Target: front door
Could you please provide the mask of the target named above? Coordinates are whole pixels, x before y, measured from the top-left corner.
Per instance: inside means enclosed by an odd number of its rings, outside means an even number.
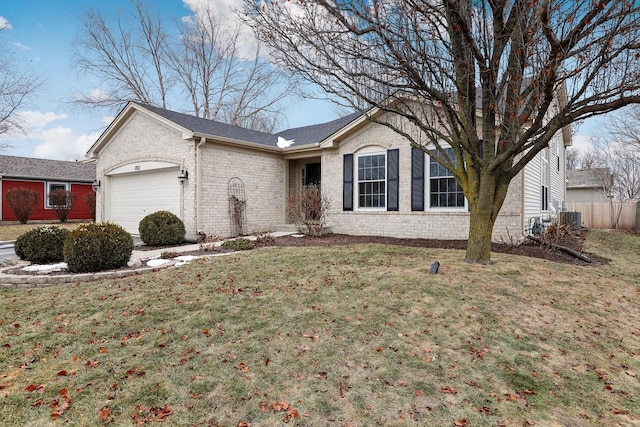
[[[321,178],[321,163],[309,163],[305,165],[305,180],[304,185],[307,186],[313,185],[320,186]]]

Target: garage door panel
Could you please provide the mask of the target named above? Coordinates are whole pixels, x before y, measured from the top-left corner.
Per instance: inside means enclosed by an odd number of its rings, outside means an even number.
[[[177,178],[179,170],[175,168],[136,174],[116,175],[111,177],[110,194],[110,214],[108,219],[122,226],[130,233],[138,234],[138,225],[141,219],[151,213],[161,210],[166,210],[180,216],[180,185]]]

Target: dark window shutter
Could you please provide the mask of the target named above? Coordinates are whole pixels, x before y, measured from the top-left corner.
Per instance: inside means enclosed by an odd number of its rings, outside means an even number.
[[[343,211],[353,211],[353,166],[354,168],[353,154],[345,154],[343,158]]]
[[[387,150],[387,211],[399,211],[399,149]]]
[[[411,188],[411,207],[412,211],[424,211],[424,191],[425,155],[423,151],[416,147],[412,147]]]

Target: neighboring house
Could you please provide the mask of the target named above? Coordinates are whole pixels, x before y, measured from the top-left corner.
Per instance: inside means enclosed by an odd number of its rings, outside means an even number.
[[[78,162],[51,160],[10,156],[0,156],[0,184],[2,196],[0,209],[2,221],[18,221],[6,197],[8,191],[15,188],[28,188],[37,191],[40,195],[38,206],[28,221],[57,221],[58,219],[53,209],[48,203],[48,196],[50,192],[59,189],[70,191],[77,198],[68,216],[68,220],[92,220],[92,214],[84,199],[85,194],[93,192],[92,184],[96,177],[96,166],[94,162]]]
[[[288,195],[308,184],[318,184],[331,202],[327,224],[334,233],[404,237],[462,239],[468,238],[469,216],[466,200],[448,172],[396,133],[357,114],[322,124],[291,129],[272,134],[255,131],[132,102],[125,107],[90,149],[86,156],[97,160],[97,174],[99,182],[97,219],[115,221],[136,235],[139,221],[147,214],[160,210],[170,210],[185,222],[188,239],[195,239],[199,232],[226,237],[236,234],[238,217],[243,221],[244,232],[274,230],[287,223],[285,208]],[[494,229],[494,238],[498,239],[508,231],[511,236],[526,232],[532,218],[547,215],[565,200],[565,147],[571,144],[570,132],[560,132],[547,149],[542,152],[514,179]],[[241,207],[241,216],[234,207]]]
[[[607,201],[606,196],[606,189],[611,187],[613,183],[613,176],[608,168],[594,168],[592,169],[567,169],[567,175],[566,190],[567,196],[566,201],[572,203],[602,203]]]

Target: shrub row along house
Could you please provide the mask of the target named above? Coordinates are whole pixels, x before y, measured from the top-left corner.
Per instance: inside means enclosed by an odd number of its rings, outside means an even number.
[[[29,217],[29,221],[57,221],[58,217],[55,211],[55,207],[51,205],[49,195],[56,190],[64,190],[72,193],[74,201],[68,215],[67,220],[91,220],[93,215],[90,207],[85,201],[85,196],[93,193],[92,184],[96,177],[96,166],[94,162],[75,162],[8,156],[0,156],[0,184],[2,197],[1,202],[1,221],[19,221],[6,196],[11,190],[20,189],[29,189],[38,193],[36,208]]]
[[[449,172],[397,134],[359,114],[350,115],[327,123],[290,129],[274,134],[259,132],[142,104],[130,102],[119,114],[89,150],[86,156],[97,160],[97,218],[117,222],[131,233],[137,233],[138,222],[147,214],[160,210],[171,211],[184,221],[188,240],[196,239],[199,233],[226,237],[249,232],[275,230],[288,223],[286,205],[288,195],[307,185],[318,184],[331,203],[326,222],[334,233],[412,238],[467,239],[469,227],[469,214],[465,197]],[[570,131],[562,132],[514,179],[494,230],[494,239],[525,233],[533,218],[548,215],[560,207],[565,199],[565,148],[571,144]],[[371,111],[369,115],[384,114],[380,111]]]

